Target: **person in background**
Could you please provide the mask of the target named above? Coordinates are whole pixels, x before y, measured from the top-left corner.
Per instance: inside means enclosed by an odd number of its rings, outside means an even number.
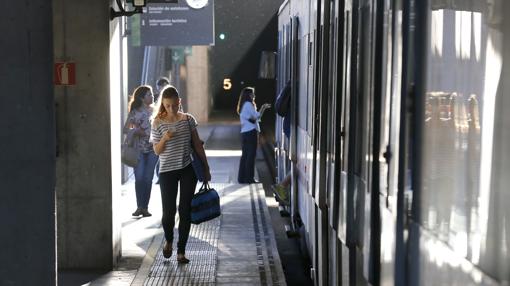
[[[166,77],[161,77],[157,80],[156,85],[156,89],[155,98],[154,102],[158,103],[159,97],[164,87],[165,87],[171,84],[168,78]]]
[[[283,115],[283,131],[287,141],[290,139],[290,126],[291,110],[290,105],[291,87],[291,83],[289,79],[284,87],[276,99],[275,105],[277,110],[280,110],[278,115]],[[272,185],[272,190],[279,202],[285,205],[289,205],[289,192],[288,190],[291,184],[291,176],[290,171],[279,184]],[[287,106],[279,106],[284,104]]]
[[[242,154],[239,167],[238,176],[238,183],[245,184],[257,183],[254,178],[254,168],[256,152],[258,141],[258,132],[260,132],[259,122],[265,110],[270,107],[270,104],[263,104],[259,113],[257,110],[255,99],[255,89],[251,87],[245,87],[241,92],[238,100],[237,111],[240,117],[242,144]]]
[[[176,205],[176,199],[179,190],[179,224],[178,228],[179,238],[177,245],[177,262],[182,263],[190,263],[185,256],[185,250],[189,234],[191,221],[191,202],[196,188],[197,180],[191,161],[191,148],[193,148],[204,166],[204,183],[212,180],[204,149],[196,128],[198,124],[192,115],[181,112],[181,100],[175,87],[168,85],[161,92],[160,104],[155,114],[152,126],[151,139],[155,153],[160,156],[160,184],[163,212],[162,223],[166,242],[162,250],[164,258],[170,258],[172,254],[172,244],[174,236],[173,230],[175,221]]]
[[[157,80],[156,85],[156,92],[154,98],[155,98],[154,101],[156,104],[156,106],[159,106],[159,102],[158,102],[160,94],[164,87],[165,87],[168,85],[170,85],[169,79],[165,77],[161,77]],[[158,180],[157,178],[156,184],[159,184],[159,170],[160,164],[158,159],[156,166],[156,173]]]
[[[123,129],[123,133],[133,132],[134,134],[137,146],[140,151],[140,156],[138,165],[134,167],[136,199],[137,203],[137,209],[131,215],[147,217],[152,215],[148,210],[148,206],[150,198],[152,186],[152,180],[156,163],[158,159],[149,141],[151,129],[151,118],[153,111],[152,102],[153,104],[153,96],[152,87],[144,85],[135,88],[129,104],[129,113]]]

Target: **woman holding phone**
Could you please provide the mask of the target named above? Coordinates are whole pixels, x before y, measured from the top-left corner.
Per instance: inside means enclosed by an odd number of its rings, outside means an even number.
[[[254,178],[254,168],[256,152],[258,141],[258,132],[260,132],[259,122],[265,110],[270,107],[270,104],[263,104],[259,112],[257,112],[257,108],[255,100],[255,89],[251,87],[245,87],[241,92],[238,100],[237,111],[240,117],[242,144],[242,154],[239,167],[238,176],[238,182],[242,184],[248,184],[257,183]]]
[[[177,245],[177,262],[182,263],[190,263],[185,256],[185,250],[189,234],[191,221],[191,202],[197,183],[197,179],[191,164],[191,148],[193,148],[204,166],[204,182],[211,181],[209,167],[203,146],[196,129],[197,123],[194,117],[181,111],[181,100],[175,87],[168,85],[161,92],[160,104],[155,114],[152,126],[151,139],[155,153],[159,155],[160,161],[160,183],[163,212],[162,223],[166,241],[162,251],[165,258],[170,258],[172,254],[173,231],[175,219],[177,193],[180,188],[179,211],[179,224],[178,228],[179,238]]]

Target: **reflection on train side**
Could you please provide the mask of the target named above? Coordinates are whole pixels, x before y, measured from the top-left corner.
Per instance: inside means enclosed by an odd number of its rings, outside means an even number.
[[[429,206],[428,212],[423,214],[423,220],[424,226],[435,232],[442,240],[447,241],[459,252],[467,256],[473,251],[467,244],[470,233],[475,231],[476,227],[472,222],[477,222],[477,202],[480,167],[480,111],[477,96],[473,94],[466,96],[460,93],[430,92],[426,96],[425,137],[425,151],[424,188],[430,190],[423,192],[422,198],[424,205]]]
[[[479,134],[480,129],[479,106],[477,96],[472,93],[467,99],[463,94],[440,92],[427,92],[425,115],[425,122],[429,122],[434,120],[438,120],[444,122],[448,122],[452,119],[451,127],[455,127],[453,131],[463,133],[475,132],[476,129]]]
[[[485,269],[498,269],[488,261],[498,261],[491,257],[491,251],[498,247],[501,242],[494,241],[486,241],[488,232],[497,237],[501,237],[508,229],[495,229],[489,225],[498,215],[492,214],[483,201],[484,195],[480,188],[482,134],[481,129],[481,117],[483,109],[476,94],[465,95],[460,93],[450,92],[429,92],[426,97],[425,108],[424,141],[424,150],[423,191],[421,197],[423,207],[422,212],[422,222],[424,227],[432,231],[441,240],[445,242],[457,253]],[[495,206],[493,201],[491,205]]]

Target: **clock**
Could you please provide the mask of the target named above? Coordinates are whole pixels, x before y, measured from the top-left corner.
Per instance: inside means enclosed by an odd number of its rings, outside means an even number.
[[[207,5],[209,0],[186,0],[187,4],[192,8],[195,9],[199,9],[203,8]]]

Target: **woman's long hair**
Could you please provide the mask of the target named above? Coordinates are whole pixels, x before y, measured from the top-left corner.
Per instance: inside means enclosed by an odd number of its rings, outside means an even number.
[[[130,100],[128,106],[128,112],[131,112],[132,110],[137,109],[142,106],[143,106],[144,102],[144,98],[148,91],[152,94],[152,87],[151,87],[147,85],[142,85],[135,88],[135,89],[132,96],[131,95]]]
[[[163,99],[168,99],[173,98],[180,99],[179,94],[177,90],[174,86],[170,85],[168,85],[164,87],[160,93],[160,96],[158,100],[158,105],[155,109],[154,119],[160,119],[164,118],[167,114],[167,112],[162,103]]]
[[[252,94],[253,96],[255,93],[255,89],[252,87],[246,87],[242,89],[242,90],[239,97],[237,107],[237,113],[240,114],[241,110],[243,105],[246,101],[253,102]]]

